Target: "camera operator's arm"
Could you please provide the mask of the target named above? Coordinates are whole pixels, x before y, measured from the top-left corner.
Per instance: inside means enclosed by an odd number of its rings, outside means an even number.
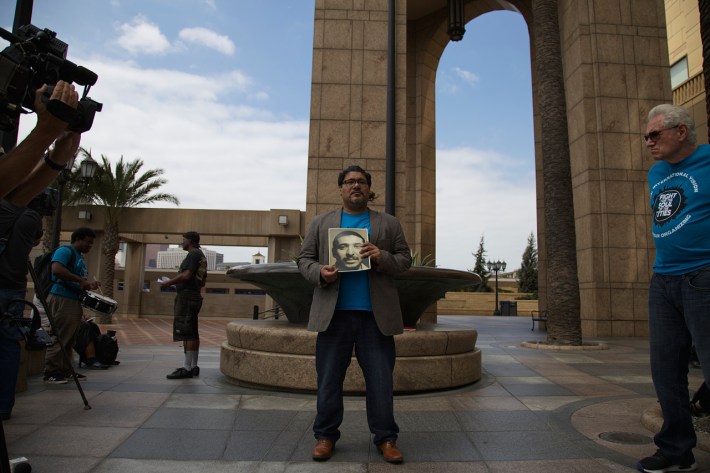
[[[36,166],[29,176],[19,185],[7,195],[5,199],[18,206],[23,207],[28,205],[30,201],[44,190],[57,176],[60,171],[51,167],[43,159]],[[61,163],[65,164],[76,154],[80,144],[81,134],[74,132],[64,132],[62,136],[56,140],[54,148],[49,153],[49,159],[54,163]]]
[[[37,113],[37,124],[24,140],[0,159],[0,198],[4,197],[14,189],[20,186],[24,187],[28,185],[32,186],[30,190],[36,189],[33,196],[38,194],[47,186],[40,183],[28,182],[33,180],[28,178],[28,173],[34,175],[37,170],[44,166],[52,170],[51,175],[57,176],[59,169],[51,169],[49,164],[41,161],[52,142],[65,132],[67,123],[52,115],[41,101],[41,97],[48,86],[44,85],[35,92],[35,109]],[[78,102],[78,94],[75,90],[73,85],[60,80],[55,86],[50,100],[58,100],[76,109]],[[55,156],[53,152],[52,162],[59,168],[68,161],[69,156]],[[64,159],[63,163],[58,159]]]

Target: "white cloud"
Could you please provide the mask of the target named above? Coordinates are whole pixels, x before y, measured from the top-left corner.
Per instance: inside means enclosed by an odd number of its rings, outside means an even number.
[[[437,149],[437,236],[437,266],[463,270],[472,269],[476,260],[472,254],[476,252],[482,235],[487,259],[498,259],[507,261],[510,271],[519,268],[528,235],[536,229],[536,200],[533,162],[521,163],[496,152],[469,148]],[[513,173],[522,178],[513,185],[510,177]]]
[[[476,73],[462,69],[458,67],[453,67],[454,74],[470,86],[474,86],[480,81],[480,77]]]
[[[113,163],[121,156],[128,160],[142,158],[145,169],[163,168],[168,182],[162,189],[177,196],[181,202],[181,208],[260,210],[279,208],[305,209],[308,137],[308,120],[275,120],[272,110],[244,105],[249,79],[244,73],[204,76],[164,69],[142,69],[130,62],[120,62],[97,58],[91,59],[77,58],[77,62],[99,73],[99,80],[90,93],[92,98],[104,104],[103,111],[97,114],[92,129],[82,137],[82,146],[91,149],[96,158],[105,153]],[[25,136],[34,124],[33,120],[22,119],[20,137]],[[234,93],[243,95],[239,101],[234,99]],[[171,207],[162,202],[158,207]]]
[[[170,49],[170,43],[166,37],[162,34],[158,26],[150,22],[143,15],[137,15],[130,23],[125,23],[117,27],[121,34],[117,41],[119,45],[128,51],[132,54],[162,54],[166,52]]]
[[[179,38],[185,41],[202,45],[209,48],[214,49],[222,54],[229,55],[234,54],[236,48],[233,42],[225,35],[220,35],[213,31],[202,27],[184,28],[179,33]]]

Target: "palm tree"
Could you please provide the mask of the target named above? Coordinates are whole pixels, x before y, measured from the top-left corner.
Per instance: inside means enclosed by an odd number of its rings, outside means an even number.
[[[573,205],[573,197],[565,93],[558,19],[558,0],[533,0],[533,32],[537,66],[538,95],[541,111],[542,152],[546,258],[547,268],[547,301],[548,321],[547,342],[553,344],[582,345],[579,286],[577,271],[575,227]]]
[[[160,177],[165,171],[161,169],[153,169],[139,174],[144,163],[139,159],[127,163],[122,156],[112,169],[108,156],[102,155],[99,170],[96,177],[86,186],[78,189],[74,188],[69,200],[74,202],[83,201],[87,203],[104,207],[105,217],[103,247],[102,245],[103,262],[101,282],[103,294],[112,298],[115,272],[115,257],[119,248],[119,222],[124,209],[159,202],[169,202],[179,205],[179,200],[174,195],[156,191],[168,181]],[[91,159],[91,151],[80,147],[80,154]]]
[[[710,3],[706,0],[699,0],[698,4],[699,4],[700,28],[703,52],[703,69],[705,94],[707,122],[710,124]],[[708,128],[708,140],[710,143],[710,125]]]

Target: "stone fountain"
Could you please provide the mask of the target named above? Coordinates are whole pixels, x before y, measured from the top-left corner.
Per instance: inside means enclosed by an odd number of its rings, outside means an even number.
[[[222,344],[220,366],[222,372],[231,382],[283,390],[316,391],[315,354],[316,333],[307,331],[306,327],[314,288],[300,273],[295,263],[274,263],[239,266],[228,270],[228,276],[253,284],[262,289],[277,303],[286,315],[286,320],[235,320],[227,325],[227,340]],[[476,330],[442,328],[434,324],[417,323],[422,314],[448,291],[463,287],[480,285],[482,279],[478,275],[469,272],[416,265],[395,278],[403,314],[404,327],[413,329],[395,337],[397,358],[394,375],[394,388],[397,393],[431,391],[457,387],[473,383],[481,378],[481,353],[475,346],[477,335]],[[364,393],[364,380],[354,357],[345,379],[345,391],[351,393]]]

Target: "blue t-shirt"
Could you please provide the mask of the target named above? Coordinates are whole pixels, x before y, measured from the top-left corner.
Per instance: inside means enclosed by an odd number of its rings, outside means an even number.
[[[339,274],[340,280],[338,299],[336,306],[336,310],[355,310],[372,311],[369,286],[369,271],[363,271],[343,272]],[[366,228],[370,234],[370,225],[369,210],[361,214],[353,215],[342,212],[341,223],[341,228]]]
[[[695,152],[680,162],[675,164],[659,161],[649,171],[648,178],[653,219],[652,226],[656,252],[654,267],[656,273],[667,275],[681,275],[710,266],[710,145],[700,145]]]
[[[58,262],[67,268],[70,272],[83,278],[88,280],[88,271],[83,258],[80,252],[71,246],[60,246],[54,253],[52,257],[52,263]],[[52,294],[78,300],[79,296],[82,291],[79,285],[73,282],[64,281],[55,283],[50,292]],[[74,260],[73,264],[69,267],[72,257],[72,253],[74,254],[73,258]],[[58,281],[57,277],[53,275],[52,278],[53,281]]]

